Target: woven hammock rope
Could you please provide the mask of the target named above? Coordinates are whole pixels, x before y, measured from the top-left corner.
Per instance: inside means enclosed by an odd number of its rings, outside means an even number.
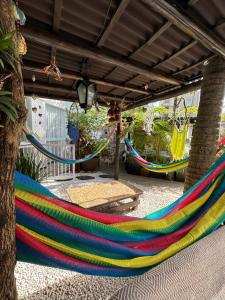
[[[65,164],[76,164],[84,162],[89,160],[93,158],[99,154],[109,143],[116,129],[117,128],[113,128],[109,134],[107,140],[102,142],[93,153],[88,155],[83,158],[79,159],[76,160],[63,158],[56,155],[47,150],[34,136],[35,135],[30,134],[28,130],[25,128],[23,128],[23,131],[26,136],[27,140],[40,152],[47,157],[51,159],[59,162]]]
[[[75,271],[86,274],[105,276],[129,276],[141,274],[207,235],[218,227],[225,219],[225,155],[222,155],[199,182],[176,201],[168,206],[143,218],[112,215],[95,212],[79,207],[56,196],[40,184],[17,172],[15,174],[16,223],[17,260]]]
[[[150,162],[147,161],[139,155],[137,151],[132,147],[130,140],[126,139],[125,138],[125,143],[128,149],[128,150],[137,163],[144,168],[152,172],[163,173],[168,173],[177,171],[185,169],[188,165],[189,159],[188,157],[180,160],[175,161],[165,164],[157,164]]]

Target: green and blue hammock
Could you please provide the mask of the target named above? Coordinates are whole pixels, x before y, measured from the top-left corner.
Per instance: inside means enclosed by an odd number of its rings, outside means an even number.
[[[95,212],[79,207],[56,196],[40,184],[17,172],[15,174],[16,225],[17,259],[21,261],[70,270],[86,274],[104,276],[129,276],[141,274],[187,247],[213,231],[225,220],[225,154],[223,154],[210,169],[204,177],[175,202],[143,218],[113,215]]]
[[[129,139],[125,139],[125,143],[127,148],[129,152],[138,164],[142,167],[148,170],[148,171],[160,173],[168,173],[178,171],[187,168],[189,162],[189,158],[188,157],[180,160],[170,162],[166,164],[157,164],[150,162],[147,161],[139,155],[139,154],[133,147]]]
[[[93,158],[99,154],[109,143],[116,129],[117,128],[113,128],[110,132],[108,138],[103,141],[97,148],[94,152],[80,159],[78,159],[76,160],[63,158],[56,155],[47,150],[35,137],[35,136],[30,133],[29,132],[26,128],[23,128],[23,131],[26,136],[27,140],[40,152],[47,157],[51,159],[60,163],[67,164],[76,164],[84,162],[89,160]]]
[[[23,130],[25,134],[28,141],[40,152],[47,157],[58,162],[65,164],[76,164],[84,162],[89,160],[93,158],[99,154],[109,143],[116,129],[117,128],[113,128],[109,134],[108,138],[102,142],[99,146],[93,153],[88,155],[83,158],[75,160],[63,158],[56,155],[47,150],[35,137],[34,135],[30,134],[28,130],[25,127]],[[130,141],[127,139],[125,139],[125,143],[131,154],[139,165],[150,171],[154,172],[163,173],[167,173],[176,171],[184,169],[188,166],[189,158],[186,158],[178,161],[174,161],[167,164],[155,164],[147,161],[142,158],[132,146]]]

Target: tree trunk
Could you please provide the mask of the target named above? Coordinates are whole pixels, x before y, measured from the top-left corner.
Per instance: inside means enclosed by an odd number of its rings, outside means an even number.
[[[216,57],[211,60],[205,68],[203,76],[201,91],[200,101],[196,123],[193,130],[193,135],[191,143],[190,159],[186,177],[184,191],[185,191],[195,184],[207,171],[214,162],[216,158],[216,153],[222,109],[225,89],[225,60],[220,57]]]
[[[14,270],[16,261],[15,234],[15,212],[14,189],[14,169],[22,128],[26,115],[26,111],[24,105],[23,84],[22,79],[21,68],[18,55],[17,46],[12,51],[12,56],[14,56],[16,60],[15,65],[15,71],[10,79],[6,83],[5,81],[4,90],[12,91],[13,98],[17,106],[19,118],[15,123],[10,122],[2,113],[1,116],[1,123],[4,127],[0,128],[0,211],[0,300],[13,300],[17,299],[16,284],[15,285]],[[11,0],[0,0],[0,28],[5,33],[15,31],[15,20],[13,15],[12,2]],[[15,34],[15,46],[17,38]],[[9,71],[7,68],[3,71]]]

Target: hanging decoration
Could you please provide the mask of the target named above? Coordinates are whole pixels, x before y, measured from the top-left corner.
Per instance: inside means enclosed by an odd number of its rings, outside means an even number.
[[[26,17],[24,13],[18,6],[18,2],[17,0],[15,5],[15,2],[13,8],[14,15],[16,22],[18,22],[20,26],[24,26],[26,22]]]
[[[180,160],[184,157],[185,151],[185,145],[186,141],[187,133],[188,126],[186,125],[181,129],[183,130],[179,130],[175,125],[173,132],[170,146],[170,150],[172,154],[174,162],[175,161]]]
[[[36,81],[36,77],[34,73],[32,75],[32,82],[35,82]]]
[[[121,114],[121,110],[119,106],[116,102],[112,101],[110,103],[110,107],[108,111],[109,121],[109,123],[115,123],[119,121],[120,119]]]
[[[17,0],[15,4],[14,2],[13,10],[16,23],[17,35],[17,46],[19,54],[20,55],[25,55],[27,52],[27,46],[26,41],[24,37],[20,31],[19,28],[20,26],[24,26],[26,22],[26,17],[24,13],[18,6],[18,2]]]
[[[74,101],[70,107],[68,115],[68,120],[67,131],[68,135],[70,138],[72,143],[75,144],[77,143],[80,137],[79,126],[79,116],[77,104]],[[74,107],[76,108],[77,122],[76,126],[73,122],[72,123],[71,116],[73,112]]]
[[[187,113],[187,109],[186,105],[185,98],[181,97],[179,101],[175,104],[177,108],[181,102],[182,101],[183,101],[184,111],[184,117],[177,117],[175,120],[175,113],[174,115],[174,119],[173,121],[174,125],[172,137],[170,146],[170,150],[174,161],[179,160],[180,160],[184,157],[186,140],[187,136],[188,126],[190,118]],[[176,107],[175,110],[176,112]]]
[[[25,39],[21,33],[22,32],[18,32],[17,37],[18,49],[19,55],[25,55],[27,52],[27,45]]]
[[[56,60],[54,55],[51,60],[50,65],[47,66],[43,68],[43,70],[47,75],[48,76],[53,76],[55,80],[60,81],[62,81],[62,78],[61,73],[56,63]]]

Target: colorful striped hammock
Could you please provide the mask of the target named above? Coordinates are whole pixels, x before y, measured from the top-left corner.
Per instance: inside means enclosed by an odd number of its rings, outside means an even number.
[[[58,198],[40,184],[17,172],[15,174],[16,220],[17,260],[80,272],[86,274],[105,276],[129,276],[141,274],[207,235],[217,228],[225,219],[225,155],[222,155],[203,178],[175,202],[143,218],[112,215],[90,211]]]
[[[139,155],[139,154],[132,146],[130,140],[126,139],[125,138],[125,143],[127,147],[129,152],[138,164],[142,167],[152,172],[163,173],[168,173],[178,171],[187,168],[189,162],[189,158],[188,157],[181,160],[175,161],[165,164],[157,164],[150,162],[147,161]]]
[[[30,132],[25,128],[23,128],[23,131],[26,136],[27,140],[39,151],[44,155],[49,158],[58,162],[65,164],[76,164],[84,162],[89,160],[93,158],[99,154],[109,143],[113,134],[114,134],[116,128],[113,128],[109,134],[108,138],[100,144],[98,148],[91,154],[88,155],[83,158],[75,160],[63,158],[56,155],[47,150]]]

